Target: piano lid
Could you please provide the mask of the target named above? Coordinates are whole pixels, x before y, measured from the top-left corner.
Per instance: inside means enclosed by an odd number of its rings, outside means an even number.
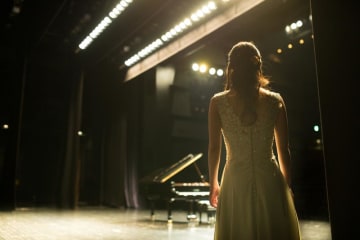
[[[177,174],[184,169],[195,162],[202,157],[203,153],[199,153],[195,155],[191,154],[189,154],[183,158],[179,161],[175,163],[169,167],[163,170],[152,179],[153,182],[162,183],[166,182],[166,181],[172,177]]]

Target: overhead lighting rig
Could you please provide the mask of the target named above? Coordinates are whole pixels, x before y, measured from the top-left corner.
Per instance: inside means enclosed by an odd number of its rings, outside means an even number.
[[[173,40],[183,32],[197,22],[209,15],[213,13],[218,8],[215,1],[210,1],[205,4],[188,16],[178,23],[172,28],[167,31],[145,47],[135,54],[126,60],[124,63],[128,68],[133,65],[153,52],[161,46],[168,42]]]
[[[132,0],[122,0],[118,2],[118,3],[100,22],[81,42],[78,46],[78,47],[77,51],[81,50],[85,50],[114,20],[134,1]]]

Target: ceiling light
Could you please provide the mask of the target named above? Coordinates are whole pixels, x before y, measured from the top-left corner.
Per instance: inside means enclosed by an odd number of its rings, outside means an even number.
[[[193,71],[198,71],[199,69],[199,65],[196,63],[195,62],[192,66]]]
[[[113,22],[113,19],[115,19],[131,4],[133,0],[122,0],[118,2],[118,3],[108,14],[108,15],[104,17],[102,21],[91,31],[89,35],[84,38],[78,46],[80,50],[85,50],[93,41],[96,38]]]
[[[119,70],[129,67],[126,72],[125,82],[133,79],[137,76],[153,67],[174,55],[207,36],[231,21],[258,5],[262,4],[266,0],[252,0],[230,1],[233,4],[228,5],[222,0],[215,0],[206,5],[209,9],[219,9],[218,14],[213,14],[214,10],[205,18],[201,19],[202,20],[196,23],[190,19],[192,14],[188,15],[188,23],[192,24],[184,31],[173,37],[171,30],[160,36],[159,38],[165,43],[154,52],[143,58],[136,54],[124,62],[119,65]],[[220,75],[225,73],[220,71]],[[221,2],[227,5],[226,6],[220,3]],[[131,59],[133,61],[127,61]],[[197,11],[192,12],[196,13]]]
[[[211,75],[215,75],[216,71],[216,69],[212,67],[212,68],[209,69],[209,74]]]
[[[147,46],[132,56],[123,63],[129,67],[144,58],[148,55],[153,52],[165,43],[171,41],[177,36],[181,34],[184,30],[193,25],[193,23],[198,21],[206,16],[210,14],[217,9],[216,3],[214,1],[210,1],[204,5],[184,19],[184,20],[178,23],[172,28],[167,31],[158,38],[152,43]]]

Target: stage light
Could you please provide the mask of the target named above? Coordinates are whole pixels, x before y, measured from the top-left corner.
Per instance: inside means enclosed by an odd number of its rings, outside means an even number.
[[[199,65],[200,64],[194,63],[193,62],[192,67],[193,71],[199,71],[199,67],[200,69]]]
[[[104,17],[102,21],[90,32],[88,36],[87,36],[82,40],[78,46],[80,50],[85,50],[93,41],[96,38],[114,21],[111,19],[114,19],[118,17],[132,2],[132,0],[121,0],[108,14],[108,15]]]
[[[209,69],[209,74],[211,75],[215,75],[216,73],[216,69],[212,67],[212,68]]]
[[[207,65],[205,64],[201,64],[200,67],[199,71],[202,73],[205,73],[207,70]]]
[[[315,133],[316,132],[319,132],[320,131],[320,127],[318,125],[314,125],[313,129]]]
[[[204,63],[200,64],[196,63],[193,63],[191,67],[193,71],[198,72],[202,74],[206,73],[206,72],[210,75],[215,75],[215,74],[220,77],[223,76],[224,72],[222,68],[217,69],[214,67],[209,67],[208,64]]]
[[[297,21],[290,24],[285,27],[285,31],[287,34],[291,34],[295,32],[299,31],[299,30],[303,25],[303,21],[299,20],[297,20]]]
[[[194,22],[198,22],[203,18],[215,11],[218,7],[214,1],[210,1],[198,9],[178,23],[174,25],[174,27],[170,29],[163,34],[155,40],[158,43],[153,47],[148,47],[153,44],[150,44],[126,60],[124,63],[128,68],[133,65],[153,52],[166,42],[169,42],[173,40],[178,36],[185,30],[193,25]]]
[[[266,0],[250,0],[234,1],[214,0],[198,9],[199,11],[195,11],[186,18],[189,25],[188,27],[180,32],[175,30],[185,26],[185,23],[180,25],[176,24],[174,28],[175,32],[170,30],[157,37],[165,43],[155,51],[151,53],[147,56],[136,61],[128,61],[136,58],[137,53],[118,66],[120,70],[128,67],[124,81],[128,81],[133,79],[140,74],[153,67],[194,43],[220,28],[234,19],[239,16],[265,1]],[[192,18],[199,21],[196,22],[191,19]],[[231,5],[227,3],[231,1]],[[199,18],[206,15],[206,17]]]
[[[223,76],[224,72],[223,69],[218,69],[217,72],[217,76],[219,76],[219,77]]]

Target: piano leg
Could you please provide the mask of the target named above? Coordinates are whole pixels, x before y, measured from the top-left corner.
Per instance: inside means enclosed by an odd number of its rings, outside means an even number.
[[[155,195],[149,195],[148,198],[147,197],[150,207],[150,216],[151,220],[154,220],[155,218],[155,202],[159,200],[160,198],[159,196]]]
[[[188,221],[193,221],[197,220],[197,218],[196,214],[194,210],[194,205],[195,201],[194,199],[190,199],[188,202],[189,202],[189,208],[187,218]]]
[[[150,201],[150,216],[151,220],[154,220],[155,218],[155,206],[154,201]]]
[[[169,199],[167,203],[168,217],[168,223],[172,223],[172,202],[173,202],[176,200],[172,198],[170,199]]]
[[[207,220],[208,224],[214,224],[215,220],[215,216],[216,208],[212,207],[209,202],[208,200],[201,200],[197,202],[200,218],[200,225],[202,222],[202,213],[206,213],[207,215]]]

